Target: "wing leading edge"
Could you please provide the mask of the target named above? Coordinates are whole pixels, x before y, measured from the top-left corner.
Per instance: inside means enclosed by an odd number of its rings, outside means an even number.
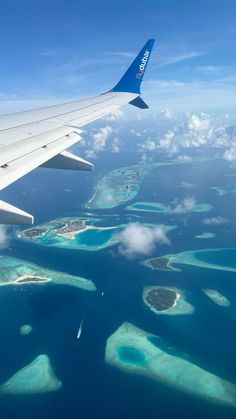
[[[85,160],[66,151],[70,147],[81,139],[82,127],[94,121],[103,117],[122,106],[128,103],[143,109],[148,107],[140,96],[140,90],[141,84],[153,46],[154,40],[150,39],[144,46],[124,75],[114,88],[107,92],[95,97],[39,109],[0,116],[0,191],[37,167],[45,167],[75,170],[93,170],[93,165]],[[3,201],[0,201],[0,224],[33,224],[33,216]]]

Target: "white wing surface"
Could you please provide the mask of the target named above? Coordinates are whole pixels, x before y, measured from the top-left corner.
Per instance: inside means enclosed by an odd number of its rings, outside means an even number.
[[[66,151],[70,147],[81,139],[82,127],[96,120],[101,118],[122,106],[129,103],[140,108],[146,108],[147,106],[140,97],[140,86],[152,48],[154,40],[149,40],[142,49],[123,77],[111,91],[91,98],[39,109],[0,116],[0,191],[38,166],[76,170],[93,170],[93,165],[85,160]],[[0,201],[0,224],[6,224],[33,223],[33,216],[7,203]]]

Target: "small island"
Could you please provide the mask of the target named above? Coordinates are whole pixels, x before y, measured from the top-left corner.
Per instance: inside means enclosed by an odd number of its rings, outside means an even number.
[[[0,286],[12,285],[19,286],[25,286],[28,284],[39,284],[42,286],[46,284],[51,283],[59,285],[65,285],[72,286],[89,291],[95,291],[96,287],[94,283],[90,280],[79,276],[75,276],[62,272],[47,269],[30,262],[24,261],[23,260],[7,256],[0,256]]]
[[[30,325],[28,324],[24,324],[26,325],[22,325],[20,328],[20,334],[23,335],[27,335],[31,333],[33,329],[34,328]]]
[[[171,308],[176,305],[176,302],[180,295],[172,289],[168,288],[156,287],[157,286],[153,287],[145,287],[144,294],[143,292],[143,297],[145,304],[151,308],[152,310],[156,312],[165,311]]]
[[[236,272],[236,248],[217,248],[213,249],[207,249],[189,250],[174,254],[165,255],[160,258],[165,260],[165,264],[167,267],[163,269],[163,265],[162,260],[159,264],[159,257],[145,260],[141,264],[151,269],[173,271],[180,271],[180,269],[175,267],[175,265],[189,265],[198,267],[225,271],[232,272]]]
[[[144,163],[120,168],[112,171],[99,181],[92,196],[86,204],[86,208],[113,208],[135,198],[140,189],[140,185],[142,181],[149,173],[151,171],[165,165],[174,164],[174,162],[168,162],[164,163]]]
[[[230,301],[218,291],[213,289],[205,288],[202,290],[205,295],[213,302],[218,305],[223,307],[227,307],[230,306]]]
[[[170,214],[175,213],[174,208],[174,207],[157,202],[151,202],[140,201],[133,203],[124,209],[131,211],[148,212],[160,213],[165,214]],[[205,203],[207,204],[195,204],[191,210],[193,212],[208,212],[212,210],[213,206],[209,204]],[[177,205],[179,201],[175,199],[172,203],[173,204]]]
[[[232,194],[236,193],[236,186],[234,185],[222,185],[224,186],[219,186],[211,187],[212,190],[216,191],[218,196],[221,197],[227,194]]]
[[[141,201],[143,202],[137,202],[133,203],[125,208],[125,210],[131,211],[150,212],[167,213],[168,211],[168,207],[165,205],[161,203],[151,202],[147,202]]]
[[[25,237],[29,239],[34,239],[42,237],[47,233],[48,229],[45,227],[35,227],[28,230],[25,230],[24,233]]]
[[[179,269],[175,268],[171,265],[171,257],[163,256],[164,257],[159,257],[148,259],[144,261],[141,262],[142,265],[147,267],[153,270],[170,271],[174,271],[172,270],[179,271]]]
[[[118,242],[117,238],[117,234],[123,226],[106,226],[96,225],[94,224],[101,221],[98,218],[70,217],[53,220],[42,226],[36,227],[22,231],[18,236],[20,239],[33,242],[44,246],[50,246],[62,248],[67,248],[90,251],[96,251],[112,246]],[[44,231],[44,234],[39,235],[38,231]]]
[[[45,393],[58,391],[62,387],[62,383],[55,375],[48,357],[46,354],[42,354],[37,356],[33,361],[18,371],[9,378],[0,388],[0,392],[13,395],[24,395]]]
[[[203,232],[203,233],[196,235],[195,234],[195,238],[200,239],[211,239],[215,237],[215,234],[211,232]]]
[[[36,237],[30,233],[30,229],[21,232],[18,236],[19,239],[33,242],[38,245],[68,249],[75,249],[85,251],[99,251],[110,247],[119,244],[121,239],[121,234],[128,224],[122,224],[106,226],[107,225],[96,225],[102,221],[96,218],[86,218],[76,217],[70,218],[66,218],[53,220],[42,227],[48,232],[43,236],[39,237],[37,233]],[[165,231],[166,232],[173,230],[177,226],[164,225]],[[150,227],[156,226],[154,224],[146,223],[145,226]],[[113,216],[114,223],[117,223],[117,217]]]
[[[124,322],[107,340],[105,354],[105,361],[109,364],[122,370],[127,373],[139,374],[146,376],[163,384],[204,399],[210,402],[232,407],[236,408],[236,385],[226,380],[207,370],[206,366],[200,367],[200,362],[196,364],[188,358],[182,357],[178,354],[178,350],[174,348],[170,351],[168,343],[163,340],[159,336],[153,335],[137,327],[130,323]]]
[[[156,314],[182,315],[183,314],[191,314],[194,312],[194,308],[191,304],[186,301],[184,293],[179,289],[173,287],[161,286],[146,286],[144,288],[142,296],[144,304],[152,311]]]

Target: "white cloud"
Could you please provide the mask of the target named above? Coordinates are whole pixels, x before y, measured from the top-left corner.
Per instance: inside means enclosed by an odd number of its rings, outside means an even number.
[[[231,147],[227,150],[224,152],[223,157],[226,160],[230,162],[235,162],[236,160],[236,142],[233,142]]]
[[[100,129],[99,132],[93,135],[92,140],[93,138],[93,147],[94,151],[101,151],[105,149],[107,140],[110,136],[113,131],[112,127],[108,125]]]
[[[112,143],[111,145],[111,149],[112,153],[118,153],[120,150],[120,146],[121,144],[118,138],[115,138]]]
[[[204,223],[202,224],[209,225],[216,225],[214,226],[225,224],[229,221],[228,220],[220,216],[216,216],[218,217],[207,218],[202,221]]]
[[[197,131],[204,131],[210,127],[211,125],[211,119],[209,115],[202,113],[199,115],[194,115],[194,114],[189,116],[189,120],[187,122],[188,127],[190,130]]]
[[[147,255],[151,253],[154,249],[156,244],[169,244],[170,242],[166,235],[164,227],[160,225],[154,227],[150,227],[143,225],[139,223],[129,223],[126,227],[120,234],[119,239],[121,243],[119,247],[119,252],[127,257],[133,257],[136,255]]]
[[[4,248],[8,247],[9,243],[9,237],[7,231],[7,227],[2,225],[0,225],[0,249],[4,249]]]
[[[165,58],[163,62],[158,65],[157,67],[164,67],[169,65],[176,64],[183,61],[193,58],[199,57],[200,56],[205,55],[205,53],[198,51],[188,51],[190,52],[175,54],[173,55]]]
[[[164,109],[161,111],[161,112],[160,116],[165,119],[169,120],[169,119],[173,118],[173,114],[171,110],[168,108]]]
[[[182,187],[188,189],[195,187],[194,186],[194,184],[186,181],[182,181],[184,182],[181,182],[180,187]]]
[[[155,140],[151,139],[147,139],[142,145],[141,143],[141,149],[143,150],[152,151],[156,150],[157,146],[157,142],[156,144]]]
[[[89,149],[85,151],[85,154],[88,159],[96,159],[97,156],[96,155],[95,151],[91,149]]]
[[[95,159],[97,157],[97,153],[102,151],[106,148],[107,144],[107,141],[113,132],[114,131],[112,127],[108,125],[106,125],[106,126],[99,129],[99,131],[92,135],[92,139],[91,140],[86,142],[88,147],[88,148],[85,152],[86,157],[91,159]]]
[[[107,121],[115,121],[119,120],[123,117],[124,113],[122,110],[118,109],[115,110],[110,113],[110,114],[103,118]]]
[[[192,161],[192,157],[191,157],[187,155],[179,155],[177,159],[181,161]]]
[[[229,161],[236,161],[236,128],[229,119],[227,115],[218,117],[214,117],[202,112],[198,115],[187,112],[184,121],[170,128],[165,132],[161,134],[152,134],[152,138],[146,138],[144,142],[139,147],[139,152],[152,152],[162,150],[170,156],[175,155],[178,160],[189,161],[193,158],[189,156],[189,149],[202,149],[208,147],[223,149],[224,152],[223,157]]]
[[[196,205],[196,201],[194,197],[186,197],[184,200],[179,203],[173,208],[168,207],[170,208],[167,210],[171,213],[176,214],[184,214],[188,213],[192,211]]]

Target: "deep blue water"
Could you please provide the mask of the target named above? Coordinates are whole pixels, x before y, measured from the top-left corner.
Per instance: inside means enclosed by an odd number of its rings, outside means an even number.
[[[62,389],[54,394],[27,396],[0,396],[0,418],[48,419],[59,418],[79,418],[83,419],[100,418],[127,419],[156,418],[235,418],[235,411],[217,406],[170,388],[142,376],[127,374],[104,363],[105,340],[126,320],[149,332],[158,335],[180,355],[211,371],[236,383],[236,277],[234,273],[184,266],[182,272],[170,272],[152,271],[138,264],[144,257],[130,260],[118,254],[116,247],[95,252],[58,249],[12,240],[10,249],[1,253],[28,260],[49,268],[87,277],[94,281],[99,290],[94,294],[70,287],[50,285],[45,286],[5,287],[0,288],[0,379],[2,383],[11,375],[41,353],[48,355],[57,376],[63,383]],[[145,201],[157,200],[167,205],[174,199],[194,195],[198,203],[210,203],[216,207],[212,213],[183,216],[148,213],[136,213],[145,222],[179,225],[177,229],[169,233],[171,246],[158,246],[152,256],[208,247],[235,247],[235,194],[219,197],[209,187],[233,182],[234,178],[223,176],[234,172],[223,163],[201,162],[159,168],[145,179],[137,199]],[[111,162],[108,158],[99,160],[97,170],[94,174],[66,174],[47,170],[33,173],[13,187],[8,196],[3,197],[35,214],[37,222],[44,222],[59,216],[64,216],[84,210],[80,207],[86,200],[94,184],[108,170],[127,164],[136,163],[134,156],[127,154]],[[189,302],[197,309],[192,316],[156,316],[143,305],[141,296],[143,285],[171,285],[184,289]],[[216,306],[201,291],[203,287],[216,289],[224,294],[232,302],[229,309]],[[203,226],[202,218],[218,214],[228,219],[230,223],[217,227]],[[119,224],[127,220],[122,207],[111,210],[93,212],[100,215],[119,214]],[[195,240],[194,236],[204,231],[216,232],[216,238],[209,240]],[[19,327],[25,323],[33,324],[34,330],[29,336],[20,336]],[[78,326],[86,311],[87,313],[81,338],[76,340]],[[179,187],[180,183],[187,180],[197,186],[189,190]],[[21,194],[33,185],[37,192]],[[42,186],[46,180],[48,185],[45,192]],[[72,192],[64,192],[65,188],[71,188]],[[103,223],[109,225],[109,216]]]

